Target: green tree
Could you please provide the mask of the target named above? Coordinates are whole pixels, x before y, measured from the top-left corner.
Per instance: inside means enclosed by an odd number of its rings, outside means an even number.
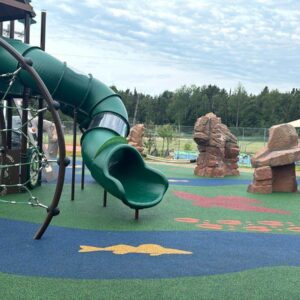
[[[168,124],[160,126],[157,128],[157,132],[160,138],[161,137],[163,139],[162,150],[162,156],[164,156],[164,147],[166,141],[166,147],[167,145],[166,151],[169,152],[169,147],[170,143],[172,140],[174,136],[174,132],[173,127],[171,124]]]
[[[248,97],[247,93],[245,89],[240,82],[237,87],[229,98],[230,110],[231,115],[233,124],[235,127],[239,127],[240,123],[240,118],[241,112],[244,108],[244,105],[247,103]]]
[[[170,117],[169,120],[173,123],[180,125],[191,125],[188,121],[188,113],[191,105],[190,101],[192,93],[192,88],[190,87],[184,86],[179,89],[175,91],[173,98],[172,96],[172,101],[168,107],[168,109],[167,113]]]

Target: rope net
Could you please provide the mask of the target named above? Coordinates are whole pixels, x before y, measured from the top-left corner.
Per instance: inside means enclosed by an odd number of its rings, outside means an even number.
[[[34,186],[38,184],[41,172],[45,169],[49,167],[50,163],[55,161],[48,159],[44,152],[39,149],[36,138],[36,133],[32,132],[34,120],[42,113],[47,110],[47,106],[41,109],[37,109],[34,105],[24,108],[20,101],[16,102],[10,100],[10,103],[15,103],[15,105],[9,105],[7,99],[10,95],[18,75],[22,68],[20,67],[13,72],[0,75],[1,82],[4,82],[8,85],[5,91],[1,92],[2,96],[0,102],[0,113],[2,121],[0,125],[0,203],[21,204],[27,204],[33,207],[49,208],[40,202],[38,198],[34,196],[31,190]],[[5,200],[4,196],[8,194],[8,189],[13,189],[20,192],[25,192],[28,196],[28,201]],[[20,158],[17,162],[8,154],[9,150],[7,146],[7,138],[8,134],[11,138],[11,149],[18,149]],[[22,153],[20,146],[23,137],[27,142],[27,153]],[[8,121],[5,116],[9,110],[12,116],[12,124],[11,128],[7,128]],[[27,178],[21,178],[22,168],[27,168]],[[18,171],[18,178],[12,178],[12,168]],[[26,122],[22,122],[22,113],[27,112],[28,117]]]

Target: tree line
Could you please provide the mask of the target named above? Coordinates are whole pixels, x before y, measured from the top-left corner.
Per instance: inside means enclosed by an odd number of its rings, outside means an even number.
[[[121,96],[127,109],[130,120],[146,124],[153,124],[157,125],[170,124],[185,126],[193,126],[197,118],[211,111],[221,118],[223,123],[230,127],[235,127],[268,128],[276,124],[289,122],[300,118],[300,90],[296,89],[286,92],[281,92],[277,90],[270,90],[267,86],[257,95],[249,94],[240,83],[233,91],[227,91],[215,85],[208,85],[198,86],[194,85],[182,87],[173,92],[167,90],[157,96],[153,96],[129,90],[121,90],[114,86],[111,88]]]

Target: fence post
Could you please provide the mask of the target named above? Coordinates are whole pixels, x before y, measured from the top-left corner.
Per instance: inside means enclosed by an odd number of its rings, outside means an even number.
[[[266,139],[266,130],[268,129],[264,128],[264,145],[265,147]]]

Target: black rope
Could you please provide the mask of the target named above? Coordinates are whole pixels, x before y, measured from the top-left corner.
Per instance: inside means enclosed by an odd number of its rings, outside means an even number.
[[[21,136],[26,137],[28,142],[33,150],[37,152],[38,157],[42,158],[37,161],[9,164],[0,164],[0,170],[7,170],[14,167],[20,167],[26,165],[31,166],[35,164],[35,163],[39,163],[40,167],[35,171],[37,172],[36,177],[47,166],[49,165],[46,155],[42,152],[39,151],[38,147],[31,142],[28,134],[24,134],[22,129],[26,126],[31,125],[31,121],[36,117],[37,117],[39,113],[48,109],[47,107],[41,109],[27,108],[12,106],[1,104],[0,107],[1,110],[6,109],[11,109],[16,110],[19,112],[27,111],[32,113],[30,118],[23,124],[19,127],[15,128],[7,129],[6,128],[0,129],[0,132],[17,132]],[[0,203],[23,204],[28,204],[32,206],[35,206],[44,208],[49,209],[47,206],[39,202],[37,198],[31,193],[27,186],[32,179],[30,176],[25,182],[16,184],[0,184],[1,194],[5,193],[8,188],[17,187],[26,191],[30,196],[29,201],[25,202],[4,200],[5,199],[0,199]],[[12,88],[18,74],[22,69],[20,66],[16,71],[0,75],[0,78],[7,78],[11,77],[6,90],[1,100],[2,103],[6,98]],[[57,211],[53,211],[53,216],[58,214]],[[24,158],[28,159],[27,158],[27,153]]]

